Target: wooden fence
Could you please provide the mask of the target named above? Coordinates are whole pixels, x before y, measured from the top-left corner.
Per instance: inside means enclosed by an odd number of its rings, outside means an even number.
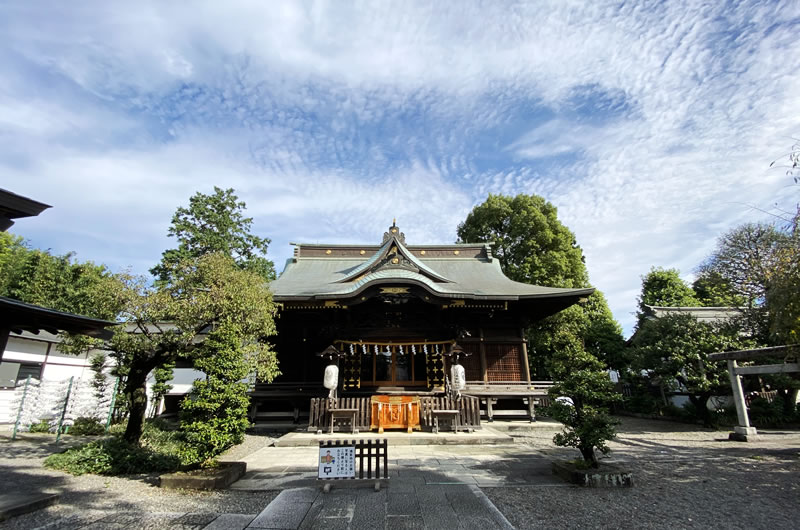
[[[420,396],[420,420],[424,430],[429,430],[433,429],[433,410],[459,410],[459,424],[461,428],[480,429],[480,404],[477,397],[463,395],[457,400],[447,397]],[[352,408],[357,409],[355,429],[364,432],[369,432],[371,424],[371,406],[370,397],[338,398],[337,408]],[[330,425],[329,402],[328,398],[311,398],[308,432],[329,431]],[[334,431],[350,430],[349,426],[344,430],[336,425]]]
[[[327,440],[318,442],[320,449],[334,447],[353,446],[355,450],[355,456],[357,471],[357,476],[352,477],[359,479],[388,479],[388,443],[386,439],[378,440],[361,440]],[[381,461],[383,468],[383,476],[381,476]]]
[[[433,415],[433,410],[459,410],[458,426],[463,428],[480,429],[480,404],[478,398],[471,396],[466,396],[462,395],[460,399],[456,399],[449,397],[421,397],[421,424],[432,429],[434,424]]]
[[[360,431],[370,431],[371,413],[370,397],[347,397],[347,398],[337,398],[337,408],[347,408],[358,409],[355,421],[355,428]],[[329,398],[312,398],[310,407],[308,432],[315,432],[319,430],[328,430],[330,426],[329,402]],[[340,430],[340,426],[334,426],[334,431]],[[350,430],[349,426],[346,430]]]

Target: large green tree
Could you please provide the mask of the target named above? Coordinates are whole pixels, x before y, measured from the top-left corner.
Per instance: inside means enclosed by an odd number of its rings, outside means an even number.
[[[554,391],[558,395],[570,397],[575,405],[571,408],[555,407],[552,413],[565,423],[566,430],[554,438],[554,443],[576,447],[591,465],[596,465],[595,450],[607,451],[605,441],[614,436],[614,423],[608,416],[604,407],[614,397],[609,391],[611,384],[606,368],[608,363],[623,363],[621,353],[623,346],[621,330],[612,315],[602,294],[597,290],[584,304],[574,306],[533,324],[526,332],[530,347],[529,353],[534,374],[543,367],[559,382]],[[554,287],[577,288],[590,286],[582,251],[573,233],[558,220],[556,208],[542,197],[522,194],[514,197],[490,195],[485,202],[475,207],[458,229],[459,242],[492,242],[493,254],[508,277],[516,281]]]
[[[646,306],[689,307],[695,307],[701,305],[695,294],[694,290],[680,276],[680,271],[674,268],[666,269],[659,267],[653,267],[642,279],[642,290],[638,300],[639,316],[640,320],[647,313]]]
[[[493,257],[497,258],[505,274],[515,281],[553,287],[576,288],[589,286],[588,273],[582,251],[574,235],[558,218],[556,207],[540,196],[521,194],[516,196],[489,195],[486,201],[476,206],[457,230],[458,242],[487,242],[492,244]],[[533,371],[541,376],[547,359],[559,350],[555,336],[556,330],[573,329],[582,343],[589,344],[603,342],[611,348],[603,354],[615,358],[622,342],[621,329],[613,317],[602,294],[598,292],[590,298],[587,304],[575,306],[534,324],[526,333],[530,343],[530,355]]]
[[[588,286],[588,276],[582,252],[573,233],[557,219],[557,208],[540,196],[521,194],[513,197],[490,194],[486,201],[474,208],[457,230],[459,242],[491,242],[493,254],[498,260],[505,274],[515,281],[547,286],[573,288]]]
[[[736,292],[733,288],[728,280],[718,273],[714,272],[706,272],[698,275],[692,285],[696,297],[702,306],[707,307],[744,307],[747,303],[747,298]]]
[[[75,260],[74,254],[54,255],[46,251],[31,248],[24,239],[3,231],[0,235],[0,295],[43,307],[97,318],[113,320],[119,309],[119,305],[107,303],[98,287],[113,274],[104,266]]]
[[[212,253],[174,265],[168,272],[170,283],[151,286],[144,278],[125,276],[108,288],[122,303],[121,324],[106,347],[117,362],[117,369],[123,380],[122,392],[127,402],[129,417],[124,439],[137,444],[141,436],[147,402],[146,383],[148,375],[155,369],[173,362],[178,358],[213,358],[213,349],[202,346],[203,335],[223,325],[228,332],[227,338],[248,347],[239,349],[248,372],[257,374],[259,378],[269,381],[278,373],[276,356],[266,340],[275,333],[274,317],[276,310],[271,294],[259,274],[239,268],[231,258],[220,253]]]
[[[769,276],[769,288],[766,295],[766,305],[769,312],[770,334],[774,343],[781,344],[800,344],[800,207],[788,231],[789,236],[786,244],[776,252],[775,265]]]
[[[4,232],[0,236],[0,295],[43,307],[76,314],[113,321],[121,309],[120,302],[112,296],[105,286],[113,282],[114,275],[102,265],[97,265],[91,262],[80,262],[74,259],[74,254],[54,255],[47,251],[31,248],[23,238]],[[100,342],[87,336],[62,334],[64,348],[76,352],[84,352]],[[0,360],[3,354],[0,350]]]
[[[244,215],[245,205],[235,194],[233,189],[222,189],[215,186],[213,194],[208,195],[198,192],[190,198],[188,208],[179,207],[173,216],[168,235],[177,239],[179,247],[167,250],[163,253],[161,262],[150,271],[162,283],[170,280],[170,274],[178,264],[188,259],[197,258],[206,254],[218,252],[231,257],[240,268],[254,272],[267,281],[275,278],[274,263],[265,257],[270,239],[258,237],[251,232],[253,219]]]
[[[633,348],[634,368],[646,372],[651,379],[669,387],[673,390],[687,392],[690,401],[694,406],[698,417],[706,426],[712,426],[713,420],[707,405],[711,396],[729,393],[729,381],[724,363],[712,362],[707,358],[710,353],[744,349],[752,345],[752,341],[743,337],[738,327],[727,322],[713,323],[699,322],[694,316],[685,313],[668,315],[644,321],[633,338]]]

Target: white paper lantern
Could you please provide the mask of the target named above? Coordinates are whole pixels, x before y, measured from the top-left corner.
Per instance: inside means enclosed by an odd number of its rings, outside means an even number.
[[[454,390],[460,391],[465,389],[466,385],[465,371],[463,366],[459,364],[453,364],[451,367],[451,384]]]
[[[324,387],[329,390],[336,389],[338,385],[338,381],[339,371],[337,366],[333,364],[326,366],[324,377]]]

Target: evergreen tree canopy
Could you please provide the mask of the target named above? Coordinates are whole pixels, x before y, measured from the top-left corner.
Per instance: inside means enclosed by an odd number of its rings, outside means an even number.
[[[646,311],[645,306],[688,307],[695,307],[701,305],[692,288],[680,277],[679,269],[666,269],[658,267],[652,267],[649,273],[642,277],[642,291],[638,300],[639,314],[640,321]]]
[[[557,208],[540,196],[522,194],[514,197],[490,194],[485,202],[475,207],[458,229],[458,242],[488,242],[493,244],[493,256],[498,259],[505,274],[515,281],[554,287],[579,288],[589,286],[588,273],[582,252],[573,233],[557,219]],[[529,353],[533,373],[541,377],[549,376],[544,371],[547,360],[563,348],[586,349],[606,362],[618,362],[623,343],[620,326],[614,319],[601,292],[595,292],[585,304],[574,306],[534,324],[527,332],[530,346]]]
[[[118,374],[125,377],[123,391],[128,403],[130,416],[125,434],[126,441],[136,443],[140,439],[146,406],[146,380],[150,371],[173,362],[180,357],[203,362],[198,356],[214,356],[213,348],[202,346],[201,335],[224,325],[229,339],[241,345],[236,351],[243,359],[245,373],[255,373],[262,380],[271,381],[278,373],[276,357],[266,339],[275,333],[274,317],[276,312],[271,293],[261,276],[251,271],[241,270],[231,258],[220,253],[213,253],[179,263],[168,271],[169,283],[150,287],[144,278],[121,276],[113,292],[125,308],[122,314],[123,325],[119,326],[110,342],[105,345],[117,363]]]
[[[244,217],[245,203],[239,200],[232,189],[224,190],[215,186],[213,195],[206,195],[198,192],[190,198],[189,208],[179,207],[174,214],[168,235],[177,239],[179,247],[167,250],[163,253],[161,262],[150,271],[162,283],[170,280],[170,273],[176,265],[188,259],[197,258],[205,254],[218,252],[231,257],[240,268],[254,272],[267,281],[275,278],[274,264],[266,256],[270,239],[261,238],[251,233],[252,218]]]
[[[696,297],[702,306],[707,307],[740,307],[745,306],[747,302],[745,297],[735,292],[729,281],[719,274],[715,272],[706,272],[699,275],[692,285]]]
[[[101,319],[114,320],[122,307],[106,295],[103,286],[112,275],[103,265],[97,265],[91,262],[77,262],[72,252],[57,257],[48,251],[32,249],[22,238],[3,231],[0,235],[0,295],[43,307]]]
[[[671,314],[654,319],[645,320],[640,326],[633,338],[633,348],[634,368],[648,372],[651,378],[667,386],[673,386],[672,390],[687,392],[699,418],[708,426],[712,423],[707,404],[711,396],[729,392],[729,382],[725,364],[708,360],[708,353],[745,349],[752,346],[752,341],[742,337],[738,326],[723,322],[713,324],[699,321],[690,314]]]
[[[458,229],[458,242],[465,243],[487,242],[492,243],[493,255],[498,259],[505,274],[514,281],[553,287],[578,288],[588,286],[588,276],[581,248],[577,244],[574,234],[558,220],[556,207],[540,196],[520,194],[514,197],[490,194],[485,202],[475,207]]]
[[[769,276],[769,288],[766,294],[766,305],[769,316],[770,335],[773,342],[779,344],[800,344],[800,210],[799,208],[788,233],[787,244],[782,246],[775,254],[774,267]]]

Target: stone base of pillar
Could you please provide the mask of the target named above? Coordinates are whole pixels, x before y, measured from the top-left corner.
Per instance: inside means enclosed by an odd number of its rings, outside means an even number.
[[[747,442],[757,441],[759,438],[757,431],[755,427],[750,427],[734,426],[734,432],[729,434],[729,440]]]

